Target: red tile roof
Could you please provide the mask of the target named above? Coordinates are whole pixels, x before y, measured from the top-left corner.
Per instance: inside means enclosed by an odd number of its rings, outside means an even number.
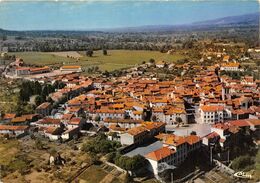
[[[46,108],[50,107],[51,103],[47,102],[45,102],[41,104],[35,109],[46,109]]]
[[[82,66],[69,65],[65,66],[62,66],[61,69],[80,69],[81,67]]]
[[[40,120],[36,123],[41,124],[54,124],[59,125],[60,124],[60,120],[59,119],[49,118],[44,118]]]
[[[205,138],[210,139],[212,139],[216,137],[219,137],[219,134],[215,132],[213,132],[209,133],[209,134],[205,136]]]
[[[26,120],[26,117],[20,116],[22,117],[16,117],[11,120],[12,123],[17,123],[26,122],[27,118]]]
[[[229,128],[229,125],[228,124],[218,123],[211,126],[214,128],[225,130]]]
[[[163,147],[159,149],[149,153],[146,155],[145,156],[146,158],[151,159],[157,161],[158,161],[171,155],[175,153],[176,151],[172,149],[171,149],[168,147]]]
[[[248,122],[246,121],[248,120],[236,120],[234,121],[233,121],[228,122],[232,125],[240,127],[250,126]]]
[[[28,126],[18,126],[4,125],[0,125],[0,130],[4,130],[17,131],[23,131],[29,128]]]
[[[72,117],[76,115],[73,114],[64,114],[61,119],[64,120],[70,120],[72,118],[74,118]]]
[[[199,142],[201,139],[199,136],[195,135],[190,135],[186,137],[186,142],[190,145],[192,145]]]
[[[142,126],[139,126],[137,127],[132,128],[128,130],[127,129],[127,133],[133,136],[137,136],[138,135],[146,132],[148,130],[146,128]]]
[[[4,119],[11,119],[16,117],[16,114],[12,113],[6,113],[3,118]]]
[[[73,118],[69,121],[69,124],[74,125],[79,125],[82,119],[83,118],[75,117]]]
[[[224,110],[224,106],[217,106],[213,105],[215,106],[203,105],[205,106],[201,106],[200,109],[204,112],[212,112],[223,111]]]

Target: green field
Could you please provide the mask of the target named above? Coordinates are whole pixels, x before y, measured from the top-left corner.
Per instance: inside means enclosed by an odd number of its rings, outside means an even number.
[[[64,64],[69,65],[80,65],[84,68],[86,68],[94,66],[98,66],[102,71],[106,70],[111,71],[117,69],[126,68],[134,66],[135,64],[139,64],[144,61],[148,62],[147,61],[151,58],[155,59],[155,61],[163,60],[169,62],[175,62],[176,60],[184,58],[184,56],[180,54],[169,55],[165,53],[163,53],[156,51],[145,51],[133,50],[135,51],[127,50],[108,50],[108,55],[104,56],[101,51],[95,51],[92,57],[88,57],[84,55],[84,51],[79,53],[83,55],[78,62],[76,59],[74,59],[55,55],[51,53],[33,52],[20,52],[14,53],[17,57],[21,57],[27,64],[48,65],[60,65]]]
[[[40,52],[16,52],[12,54],[14,54],[17,56],[15,57],[22,58],[25,62],[25,63],[29,64],[44,65],[50,65],[58,63],[61,64],[64,62],[73,62],[74,60],[69,58],[53,55],[48,53]]]

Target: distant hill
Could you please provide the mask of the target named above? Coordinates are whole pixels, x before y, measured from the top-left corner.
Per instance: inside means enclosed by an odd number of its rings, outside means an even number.
[[[259,13],[251,13],[253,14],[248,14],[236,16],[232,16],[220,18],[212,20],[203,21],[191,23],[192,24],[174,25],[148,25],[133,27],[112,28],[108,28],[91,30],[42,30],[36,31],[38,30],[32,31],[15,31],[5,30],[0,28],[0,34],[18,35],[24,34],[28,35],[28,34],[32,35],[36,34],[36,35],[40,34],[50,36],[48,35],[65,34],[76,34],[89,33],[112,32],[168,32],[175,31],[198,30],[206,30],[222,27],[227,27],[246,26],[250,25],[254,26],[258,25],[259,15]]]
[[[128,27],[109,29],[102,29],[103,31],[116,32],[148,32],[177,31],[187,30],[200,29],[204,29],[218,27],[228,27],[232,26],[251,25],[257,25],[258,23],[259,17],[259,13],[251,13],[253,14],[248,14],[236,16],[223,17],[223,18],[216,19],[204,21],[196,22],[190,24],[176,25],[152,25],[133,27]]]
[[[233,16],[225,17],[217,19],[204,21],[196,22],[195,22],[191,25],[220,25],[235,24],[239,24],[243,23],[250,24],[257,24],[259,20],[259,13],[255,13],[251,14],[247,14],[245,15]]]

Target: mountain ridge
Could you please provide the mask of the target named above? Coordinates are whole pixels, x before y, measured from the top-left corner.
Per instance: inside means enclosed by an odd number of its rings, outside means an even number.
[[[258,24],[259,18],[259,13],[257,12],[255,13],[241,15],[224,17],[220,18],[194,22],[189,24],[169,25],[145,25],[129,27],[107,28],[101,28],[85,30],[20,30],[22,31],[14,30],[8,30],[1,28],[0,29],[0,33],[3,32],[10,32],[14,33],[19,32],[43,32],[41,31],[48,32],[153,32],[170,31],[174,31],[190,29],[200,29],[213,27],[226,26],[238,25],[245,24],[250,24],[255,25],[253,24]]]

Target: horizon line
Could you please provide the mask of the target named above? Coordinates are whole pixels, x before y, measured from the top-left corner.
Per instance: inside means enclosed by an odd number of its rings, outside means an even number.
[[[243,14],[231,16],[226,16],[214,19],[210,19],[201,21],[197,21],[189,23],[183,24],[146,24],[134,26],[129,26],[112,27],[94,28],[87,29],[83,28],[69,29],[30,29],[26,30],[26,29],[23,30],[11,29],[0,27],[0,29],[7,31],[25,32],[26,31],[77,31],[81,32],[79,31],[85,32],[83,31],[92,32],[109,32],[113,30],[127,29],[127,28],[131,29],[136,28],[146,27],[153,26],[195,26],[196,23],[200,23],[210,21],[212,21],[224,18],[235,17],[243,16],[248,15],[259,14],[260,17],[260,12],[255,12],[251,13]]]

